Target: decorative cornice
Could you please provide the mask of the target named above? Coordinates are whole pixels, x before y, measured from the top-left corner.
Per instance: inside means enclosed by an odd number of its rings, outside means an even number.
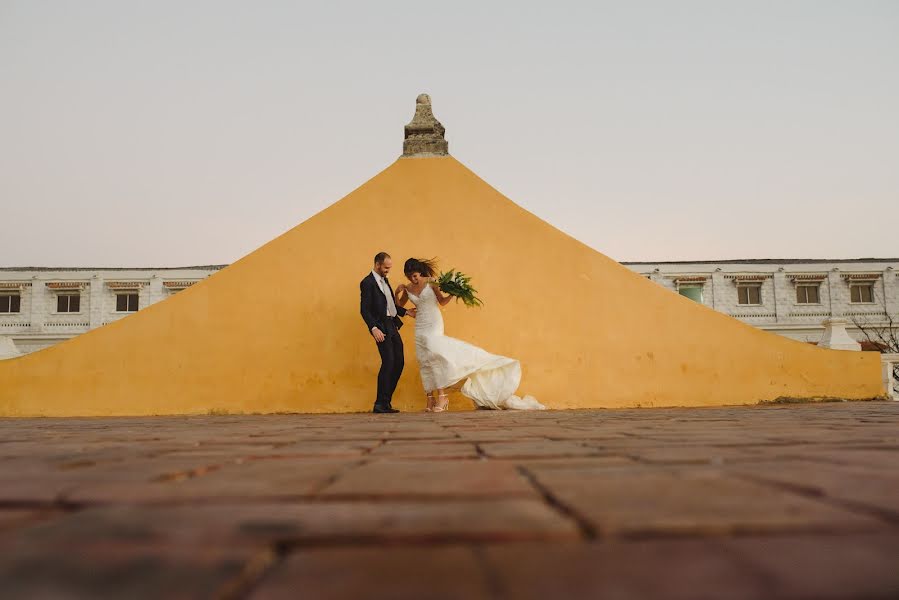
[[[184,289],[193,285],[199,282],[199,280],[180,280],[176,281],[163,281],[163,286],[168,289],[173,290],[179,290]]]
[[[74,290],[81,291],[90,285],[88,282],[71,282],[67,281],[63,282],[56,281],[58,282],[48,282],[45,284],[48,289],[64,291],[69,290]]]
[[[138,290],[138,291],[147,285],[146,282],[132,281],[107,281],[106,284],[109,289],[114,290]]]
[[[696,283],[703,284],[707,282],[710,277],[705,275],[692,275],[688,276],[675,276],[671,279],[677,284],[686,283]]]
[[[882,276],[882,273],[845,273],[840,276],[845,280],[852,281],[874,281],[878,279]]]
[[[27,287],[31,287],[31,282],[0,282],[0,290],[22,290]]]
[[[729,274],[724,276],[726,279],[730,279],[734,281],[734,283],[761,283],[766,280],[772,278],[773,274]]]
[[[795,283],[806,283],[804,282],[812,283],[825,281],[828,277],[826,273],[809,273],[807,274],[792,274],[788,275],[788,278]]]

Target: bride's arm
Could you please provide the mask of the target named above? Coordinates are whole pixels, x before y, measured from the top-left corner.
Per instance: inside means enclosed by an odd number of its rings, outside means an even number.
[[[404,307],[408,300],[408,293],[405,284],[401,284],[396,288],[395,293],[395,302],[398,307]]]
[[[440,291],[439,286],[431,277],[430,285],[431,285],[439,304],[442,306],[444,306],[450,302],[452,296],[445,295]]]

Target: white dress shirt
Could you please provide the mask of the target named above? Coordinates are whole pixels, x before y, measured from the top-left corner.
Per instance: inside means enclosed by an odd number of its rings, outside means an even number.
[[[383,277],[373,270],[372,273],[382,292],[385,296],[387,301],[387,317],[394,317],[397,315],[397,311],[393,295]]]

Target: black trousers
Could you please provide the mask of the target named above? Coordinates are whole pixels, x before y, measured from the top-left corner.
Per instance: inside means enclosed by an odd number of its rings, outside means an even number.
[[[375,405],[385,407],[390,406],[393,394],[396,388],[404,367],[404,361],[403,342],[393,322],[387,322],[386,327],[387,331],[384,331],[386,337],[384,341],[376,344],[381,358],[381,365],[378,375]]]

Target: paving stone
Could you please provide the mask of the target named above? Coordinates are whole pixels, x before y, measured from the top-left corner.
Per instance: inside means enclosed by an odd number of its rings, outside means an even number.
[[[539,457],[524,459],[513,459],[515,464],[532,472],[543,470],[564,469],[587,469],[592,470],[606,468],[639,468],[643,466],[632,458],[620,456],[593,456],[589,457],[567,457],[563,458],[553,457]]]
[[[143,487],[155,488],[152,482],[185,479],[191,474],[205,473],[238,462],[221,458],[214,460],[205,459],[163,458],[150,459],[143,457],[138,459],[109,460],[62,463],[54,462],[36,466],[33,461],[27,461],[29,465],[26,469],[20,464],[8,466],[11,461],[6,461],[0,469],[0,501],[35,502],[51,502],[68,498],[73,490],[88,487],[100,487],[124,489],[133,489],[136,494]]]
[[[358,440],[346,442],[318,441],[280,442],[276,444],[242,445],[217,445],[205,444],[195,448],[166,451],[157,456],[168,458],[201,458],[230,457],[248,459],[297,457],[360,457],[381,443],[374,440]]]
[[[828,498],[863,505],[891,515],[899,522],[899,470],[878,472],[867,469],[859,469],[851,466],[831,465],[799,461],[775,465],[775,467],[757,464],[736,465],[732,467],[732,472],[750,476],[756,480],[771,482],[787,488],[800,487]]]
[[[894,533],[832,536],[780,536],[741,538],[722,541],[722,546],[752,570],[761,573],[771,586],[767,598],[812,598],[821,600],[851,598],[899,598],[899,537]]]
[[[819,444],[823,443],[832,444],[836,443],[843,444],[876,443],[891,442],[895,443],[896,432],[889,434],[885,431],[876,432],[872,430],[856,429],[848,429],[844,430],[831,428],[806,428],[799,430],[790,427],[778,430],[770,429],[764,432],[764,436],[770,440],[785,442],[793,444]]]
[[[88,480],[73,486],[65,492],[65,499],[77,502],[144,502],[177,501],[200,498],[244,498],[253,497],[300,496],[314,494],[340,473],[356,464],[350,459],[307,458],[303,459],[278,459],[249,461],[208,470],[195,474],[191,471],[170,471],[137,481]]]
[[[232,550],[192,548],[188,551],[174,547],[150,548],[129,543],[85,548],[48,547],[44,548],[12,548],[0,546],[0,589],[4,598],[68,598],[89,600],[126,598],[138,599],[215,597],[230,581],[239,576],[250,555]]]
[[[305,502],[209,503],[202,505],[136,505],[98,506],[29,525],[23,520],[10,536],[21,546],[70,547],[131,543],[158,546],[234,547],[245,546],[263,547],[278,542],[330,544],[401,540],[405,543],[499,541],[577,539],[581,533],[574,522],[537,499],[500,499],[487,503],[483,501],[443,500],[439,502]]]
[[[454,600],[462,598],[473,600],[492,598],[487,576],[470,547],[444,547],[406,548],[388,547],[353,549],[345,548],[295,552],[263,579],[250,596],[255,600],[304,597],[325,600],[335,600],[364,598],[374,600],[422,600]]]
[[[397,458],[414,460],[429,459],[473,459],[479,456],[476,446],[472,443],[421,441],[388,441],[375,449],[368,455],[375,459],[390,458]]]
[[[873,518],[788,492],[725,476],[716,471],[704,470],[646,470],[621,468],[599,470],[583,469],[549,470],[537,472],[535,477],[554,496],[594,524],[603,535],[692,534],[719,534],[743,532],[809,530],[826,529],[865,530],[881,526]]]
[[[597,455],[598,451],[594,448],[587,447],[574,442],[566,441],[536,441],[534,442],[514,442],[484,443],[479,445],[487,456],[498,458],[522,458],[545,457],[569,457]]]
[[[726,462],[739,462],[755,460],[771,460],[770,455],[760,451],[755,447],[730,447],[677,445],[679,446],[647,447],[633,449],[628,455],[642,461],[661,464],[722,464]]]
[[[4,509],[0,508],[0,531],[10,530],[37,521],[50,513],[49,511],[36,509]]]
[[[663,446],[668,447],[680,445],[689,446],[710,446],[731,447],[762,446],[780,443],[776,440],[773,440],[764,435],[753,435],[743,431],[736,430],[732,432],[721,431],[711,434],[707,432],[700,433],[695,431],[683,431],[673,435],[668,431],[666,435],[656,434],[645,435],[640,438],[646,446]],[[610,440],[606,445],[614,445]]]
[[[717,540],[650,540],[629,542],[609,542],[585,544],[524,544],[489,546],[481,554],[494,581],[496,597],[522,600],[556,598],[645,598],[693,600],[706,599],[712,600],[750,598],[767,598],[768,587],[765,581],[732,556],[722,551]]]
[[[868,448],[838,447],[827,445],[819,445],[814,447],[802,446],[793,446],[777,448],[770,448],[763,450],[777,459],[798,459],[829,463],[837,465],[844,465],[881,471],[897,471],[897,454],[899,454],[899,444],[895,447],[886,447],[879,449]]]
[[[454,434],[461,440],[479,443],[489,442],[510,441],[535,440],[542,440],[546,438],[538,435],[523,435],[523,433],[513,429],[491,429],[487,430],[477,429],[455,429]]]
[[[376,461],[346,472],[321,493],[326,496],[428,496],[432,497],[481,496],[535,496],[536,493],[528,482],[513,465],[482,461]]]

